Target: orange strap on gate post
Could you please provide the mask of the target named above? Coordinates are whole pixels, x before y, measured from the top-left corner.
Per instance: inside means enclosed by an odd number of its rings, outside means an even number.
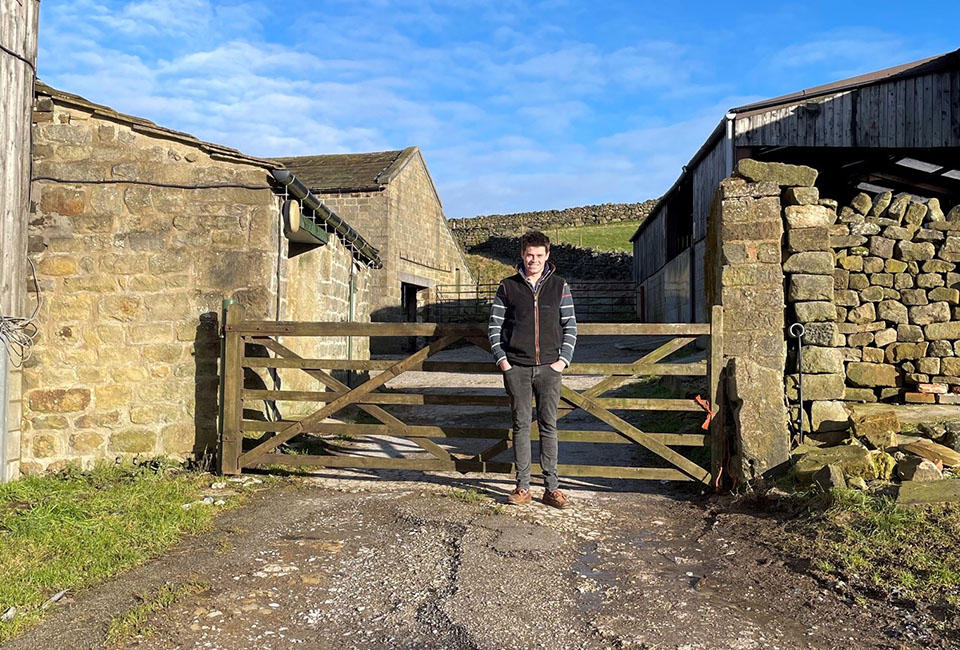
[[[699,406],[707,413],[706,419],[701,428],[705,431],[709,429],[712,418],[715,414],[715,412],[711,410],[709,400],[705,400],[698,394],[694,399]]]

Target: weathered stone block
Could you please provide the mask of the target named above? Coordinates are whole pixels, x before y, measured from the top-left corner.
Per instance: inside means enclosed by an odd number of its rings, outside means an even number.
[[[923,223],[928,212],[928,207],[920,202],[915,201],[911,201],[907,207],[903,220],[903,222],[914,226],[918,226]]]
[[[806,373],[820,374],[827,373],[843,373],[844,365],[843,355],[840,349],[831,347],[808,346],[803,349],[803,353],[801,361],[801,372]]]
[[[960,290],[952,288],[941,287],[937,287],[929,290],[929,296],[930,300],[938,301],[942,301],[951,305],[957,305],[960,301]]]
[[[834,302],[838,305],[846,307],[856,307],[860,305],[860,298],[858,292],[851,290],[837,290],[835,285],[835,297]]]
[[[888,288],[893,288],[894,278],[892,274],[880,272],[871,274],[869,277],[871,285]]]
[[[862,271],[863,267],[863,260],[862,256],[856,255],[841,255],[837,260],[838,266],[843,269],[854,272]]]
[[[891,226],[883,229],[883,235],[889,239],[900,240],[912,240],[914,233],[914,229],[896,226]]]
[[[876,312],[874,303],[870,302],[866,302],[857,307],[850,310],[847,316],[848,321],[858,324],[872,322],[876,320]]]
[[[897,328],[898,341],[907,342],[919,342],[924,340],[924,335],[923,328],[913,325],[900,324]]]
[[[907,273],[899,273],[894,275],[894,288],[898,290],[913,288],[915,286],[914,275]]]
[[[921,228],[914,234],[913,241],[921,241],[940,242],[945,240],[945,234],[941,231],[923,228]]]
[[[837,313],[836,308],[832,302],[820,301],[818,302],[798,302],[794,304],[794,309],[797,322],[803,323],[827,321],[832,321],[836,319]]]
[[[941,480],[943,476],[939,468],[932,462],[918,456],[907,456],[897,462],[897,472],[902,481],[928,482]]]
[[[866,441],[870,447],[883,451],[897,447],[897,435],[900,430],[899,418],[894,410],[880,412],[861,415],[852,418],[853,429],[854,435]]]
[[[854,402],[873,403],[877,402],[877,397],[873,389],[869,388],[856,388],[847,386],[845,393],[844,400],[850,402]]]
[[[899,259],[905,261],[916,261],[931,260],[937,252],[933,244],[929,242],[922,242],[898,241],[896,244],[896,254]]]
[[[873,201],[869,195],[863,192],[859,192],[851,201],[851,206],[858,212],[863,215],[867,215],[871,209],[873,204]]]
[[[789,301],[833,301],[833,280],[832,275],[791,274],[790,278],[788,296]]]
[[[956,269],[956,264],[942,260],[933,259],[924,261],[921,268],[924,273],[947,273],[952,272]]]
[[[893,259],[886,260],[884,269],[887,274],[895,274],[902,273],[907,270],[908,266],[905,262]]]
[[[922,289],[904,289],[900,291],[903,304],[911,306],[924,305],[928,304],[927,292]]]
[[[813,228],[792,228],[787,231],[787,245],[788,249],[794,252],[811,251],[827,251],[830,247],[830,237],[828,228],[824,227],[817,227]]]
[[[836,465],[846,477],[858,477],[867,480],[877,479],[877,471],[869,451],[860,445],[838,445],[831,447],[812,448],[808,447],[799,447],[792,453],[796,461],[793,470],[798,481],[809,484],[812,480],[813,475],[828,465]]]
[[[811,403],[811,414],[810,421],[812,430],[816,433],[823,433],[835,431],[843,431],[847,429],[849,425],[849,417],[843,401],[815,401]]]
[[[866,347],[862,349],[861,360],[865,362],[874,363],[883,363],[885,359],[884,349]],[[874,342],[876,345],[876,335],[874,338]]]
[[[950,320],[951,314],[950,307],[947,302],[936,302],[927,305],[915,306],[909,308],[909,314],[910,322],[917,325],[926,325],[936,322],[945,322]]]
[[[948,376],[960,376],[960,357],[951,356],[940,359],[941,365],[940,372]]]
[[[885,356],[887,363],[899,363],[903,361],[920,359],[926,355],[928,344],[927,342],[908,343],[900,342],[892,344],[886,348]]]
[[[841,268],[836,268],[833,273],[834,281],[834,288],[837,290],[844,290],[848,289],[849,283],[849,272]]]
[[[803,391],[805,400],[842,400],[844,397],[845,385],[843,373],[835,373],[831,374],[803,374]]]
[[[868,242],[866,237],[854,235],[837,235],[831,234],[830,239],[830,246],[834,249],[844,249],[858,247],[862,246]]]
[[[885,260],[879,257],[865,257],[863,261],[863,273],[872,274],[881,272],[884,270]]]
[[[921,373],[932,375],[938,375],[941,371],[941,362],[940,358],[934,357],[927,357],[916,360],[917,370]]]
[[[872,205],[867,216],[879,217],[883,214],[889,205],[892,199],[892,193],[887,190],[876,195],[873,200]]]
[[[861,290],[866,289],[869,285],[869,279],[864,273],[851,273],[849,277],[848,285],[851,290]],[[859,259],[863,258],[856,258]]]
[[[929,289],[944,286],[945,282],[943,275],[935,273],[921,273],[916,276],[916,285],[920,288]]]
[[[805,325],[805,330],[802,341],[805,346],[823,346],[828,347],[842,345],[842,338],[838,331],[836,323],[826,322],[819,322],[817,323],[810,323]]]
[[[870,255],[886,259],[893,257],[895,240],[879,236],[873,236],[869,238],[869,244],[868,248]]]
[[[954,356],[953,344],[949,341],[944,341],[931,341],[928,350],[928,355],[935,357],[949,357]]]
[[[847,336],[847,345],[851,347],[861,347],[869,345],[874,342],[874,334],[871,332],[859,332]]]
[[[884,347],[897,341],[898,335],[896,330],[892,328],[888,328],[877,332],[875,335],[875,344],[879,347]]]
[[[866,236],[870,236],[879,234],[881,230],[880,226],[878,224],[864,221],[859,223],[851,224],[850,227],[850,233],[854,235]]]
[[[834,258],[831,252],[808,251],[791,254],[784,262],[783,267],[784,272],[791,273],[811,274],[820,275],[832,275],[834,270]]]
[[[74,388],[72,389],[36,390],[29,393],[28,402],[30,410],[38,412],[53,412],[60,413],[81,411],[89,406],[91,397],[90,390],[85,388]]]
[[[790,187],[785,189],[782,195],[784,205],[809,205],[818,204],[819,200],[819,190],[815,187]]]
[[[891,323],[909,323],[909,317],[907,308],[902,304],[898,302],[890,300],[885,300],[878,303],[877,310],[878,318],[885,320]]]
[[[762,162],[751,159],[741,159],[737,165],[737,173],[749,181],[755,182],[772,181],[781,186],[791,186],[810,187],[814,186],[818,172],[811,167],[772,162]]]
[[[852,362],[847,365],[847,378],[854,386],[867,387],[880,387],[884,386],[893,387],[897,385],[899,377],[896,367],[891,365],[859,362]]]
[[[928,325],[924,328],[924,332],[926,339],[930,341],[941,340],[955,340],[960,339],[960,322],[956,321],[951,322],[935,323]]]
[[[817,205],[804,205],[800,206],[789,206],[784,209],[788,228],[808,228],[827,227],[832,225],[837,221],[837,216],[836,212],[826,207]]]
[[[728,395],[733,406],[733,417],[736,427],[737,470],[741,477],[748,479],[758,478],[768,472],[786,464],[789,459],[790,446],[783,397],[783,378],[782,371],[766,368],[746,358],[734,357],[730,362],[728,380]]]

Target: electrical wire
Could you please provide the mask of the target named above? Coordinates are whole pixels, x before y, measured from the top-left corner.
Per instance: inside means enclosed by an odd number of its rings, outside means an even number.
[[[276,189],[268,184],[260,185],[253,185],[232,183],[212,184],[180,184],[135,180],[111,179],[81,180],[75,180],[44,176],[38,176],[31,179],[35,182],[40,181],[82,185],[83,184],[101,185],[110,184],[130,184],[163,188],[193,190],[220,189],[233,189],[266,190],[274,191]]]
[[[31,259],[27,258],[32,270],[34,286],[37,298],[37,303],[31,316],[27,318],[0,315],[0,342],[3,346],[5,352],[15,367],[20,368],[31,357],[33,345],[39,333],[39,329],[36,325],[36,318],[43,304],[43,300],[35,266]]]
[[[0,50],[9,55],[19,60],[28,66],[33,73],[34,77],[36,76],[36,69],[34,65],[31,61],[14,51],[0,44]]]

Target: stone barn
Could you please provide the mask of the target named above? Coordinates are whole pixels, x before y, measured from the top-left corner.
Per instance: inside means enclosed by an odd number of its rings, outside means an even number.
[[[641,320],[656,322],[703,322],[707,315],[705,267],[704,263],[712,204],[720,181],[730,176],[742,158],[810,166],[818,170],[817,186],[823,195],[844,203],[863,190],[873,197],[885,191],[909,193],[950,206],[960,203],[960,174],[955,163],[960,145],[960,50],[729,110],[631,239],[634,246],[634,280],[638,285],[638,309]]]
[[[447,223],[440,198],[418,146],[401,150],[369,153],[309,156],[277,159],[293,172],[316,196],[350,223],[379,250],[384,268],[372,278],[371,297],[373,321],[411,322],[423,319],[424,307],[436,300],[436,285],[472,285],[474,281],[462,251]]]
[[[375,248],[337,219],[339,231],[329,226],[333,213],[303,211],[298,229],[282,216],[289,192],[272,174],[280,165],[130,116],[38,83],[34,110],[32,212],[29,227],[29,260],[36,269],[37,287],[30,282],[30,305],[40,300],[38,341],[24,371],[23,433],[18,457],[23,475],[56,470],[70,462],[87,466],[98,460],[135,456],[198,457],[214,451],[217,443],[219,315],[223,298],[235,298],[254,319],[369,321],[371,280],[380,264]],[[363,341],[343,338],[297,351],[308,355],[369,358]]]

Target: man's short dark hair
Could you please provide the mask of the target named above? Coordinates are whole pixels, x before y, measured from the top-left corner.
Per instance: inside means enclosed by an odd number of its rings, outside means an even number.
[[[530,247],[544,247],[548,253],[550,250],[550,238],[545,234],[538,231],[531,231],[524,233],[521,239],[521,253],[523,254]]]

